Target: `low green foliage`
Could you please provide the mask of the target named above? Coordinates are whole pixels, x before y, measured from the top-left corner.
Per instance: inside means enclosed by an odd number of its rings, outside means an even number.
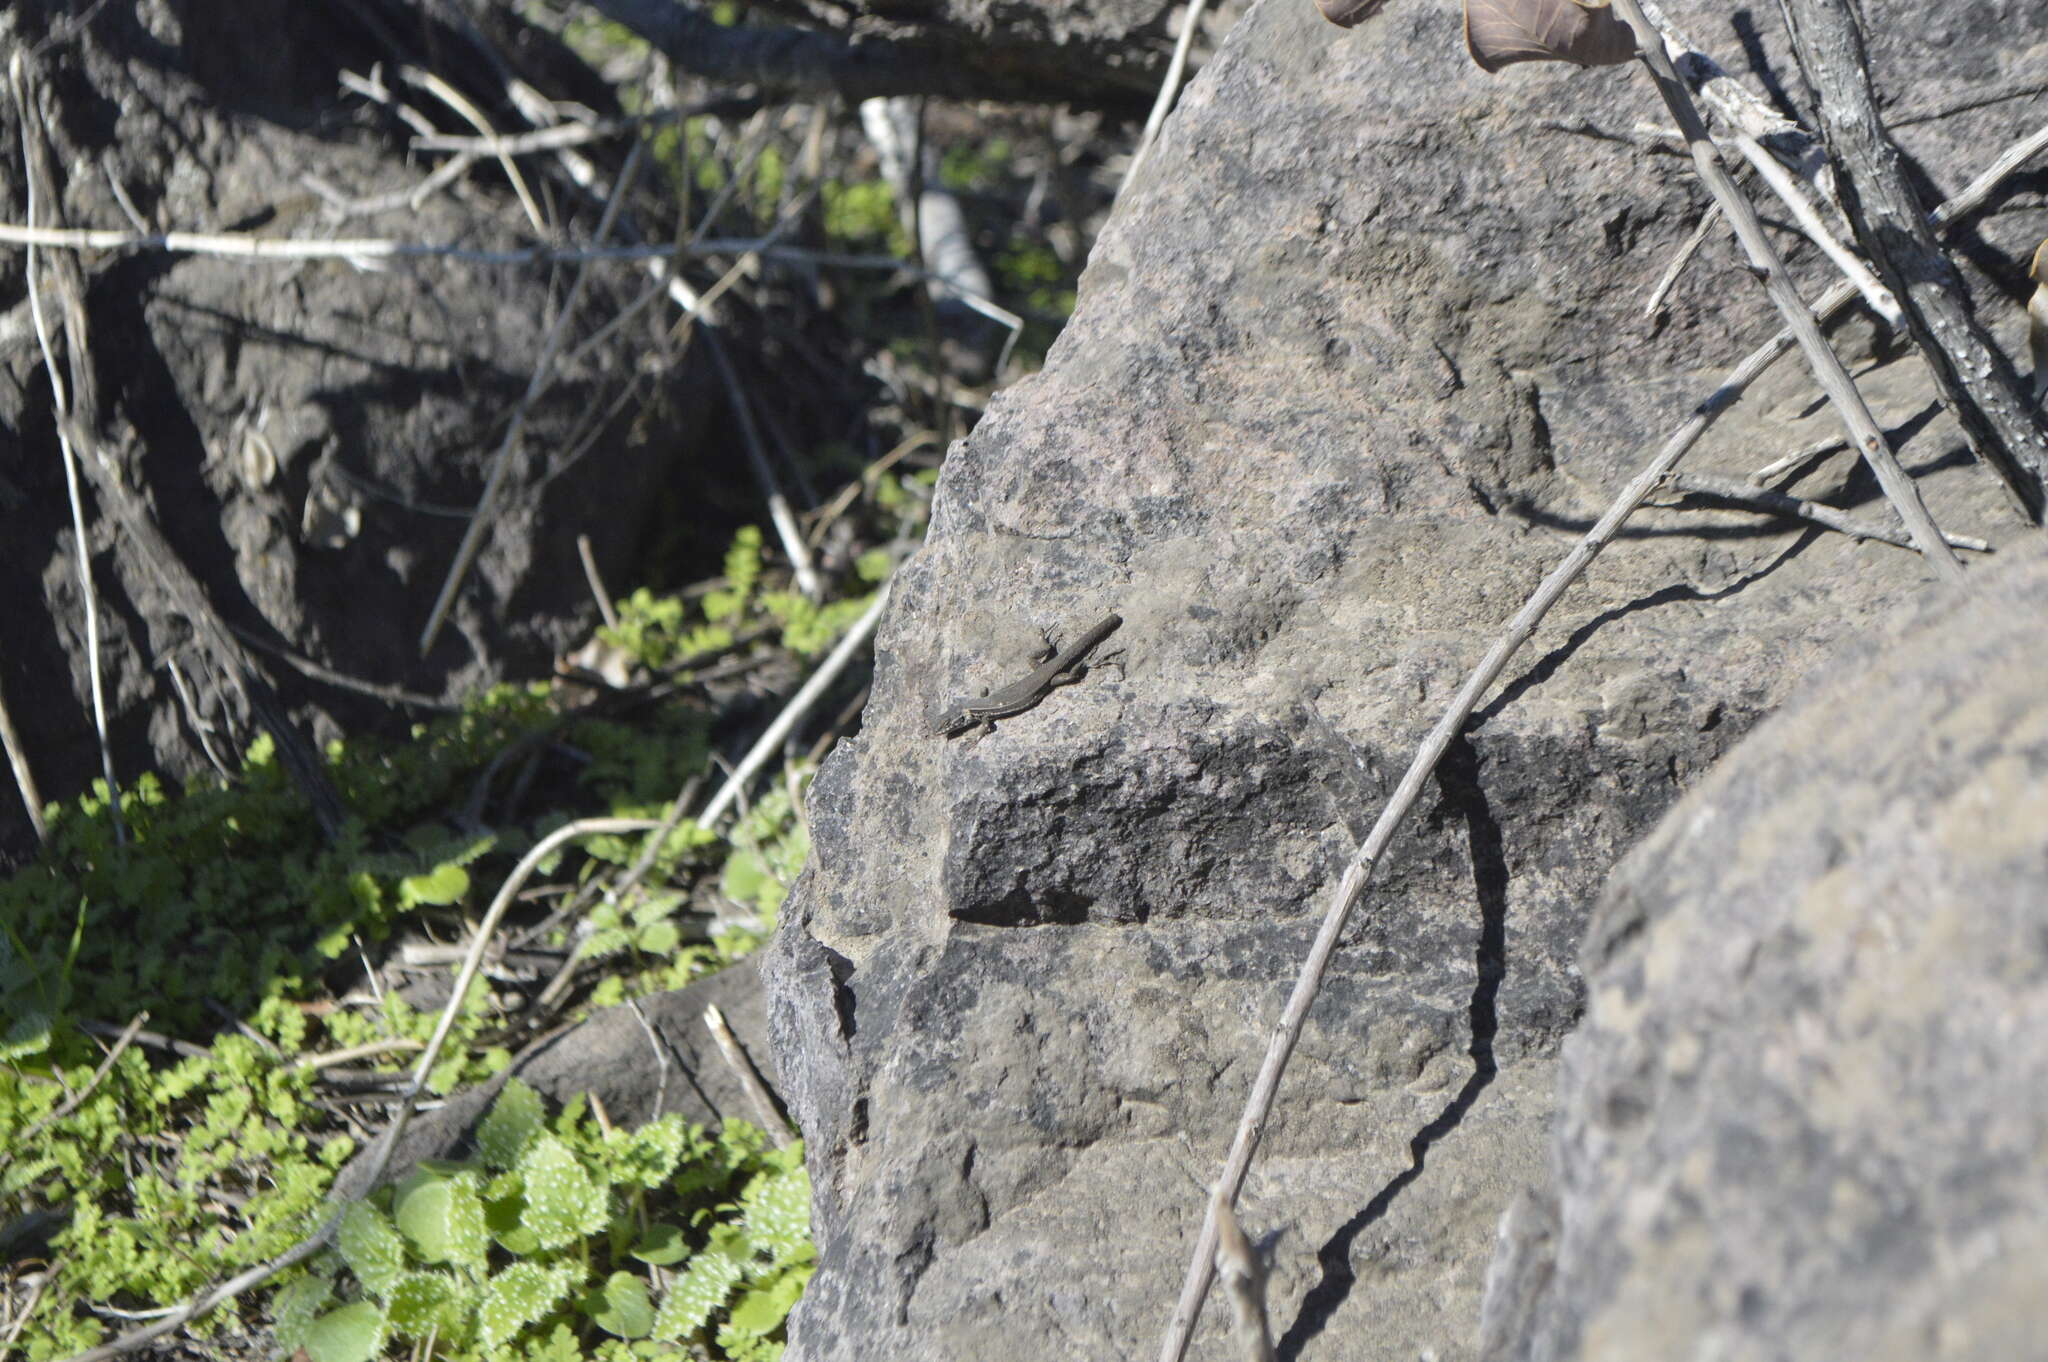
[[[948,189],[961,193],[986,191],[997,185],[1008,170],[1014,154],[1009,139],[1002,137],[994,137],[978,143],[964,143],[946,148],[941,159],[941,182]]]
[[[756,526],[740,530],[725,558],[724,583],[701,597],[702,623],[693,621],[685,601],[640,590],[618,603],[619,625],[600,630],[600,638],[627,651],[651,669],[668,669],[687,659],[730,647],[740,629],[758,624],[777,627],[782,647],[807,658],[825,652],[872,603],[871,595],[818,604],[792,590],[763,590],[763,536]],[[887,576],[886,550],[861,571],[862,580],[878,581]]]
[[[878,251],[908,259],[911,243],[901,224],[894,189],[882,178],[852,182],[826,181],[820,187],[824,229],[828,240],[840,248]]]
[[[600,1129],[574,1101],[550,1123],[537,1094],[516,1079],[508,1083],[478,1131],[478,1159],[465,1163],[435,1162],[345,1212],[334,1248],[273,1301],[277,1342],[286,1349],[304,1347],[314,1362],[364,1362],[397,1343],[452,1362],[486,1358],[636,1359],[686,1355],[763,1362],[780,1357],[782,1326],[812,1270],[807,1181],[799,1146],[772,1150],[759,1130],[734,1122],[716,1135],[668,1116],[632,1132]]]
[[[128,841],[117,845],[104,789],[48,814],[53,836],[42,858],[0,885],[0,1269],[48,1274],[15,1346],[33,1362],[90,1348],[124,1325],[100,1306],[136,1311],[171,1305],[300,1241],[320,1223],[334,1173],[358,1149],[357,1127],[306,1060],[360,1047],[350,1066],[396,1074],[410,1067],[439,1018],[385,989],[362,989],[366,964],[400,927],[458,938],[510,863],[569,813],[486,829],[452,822],[506,751],[576,753],[575,780],[561,757],[554,802],[617,815],[657,817],[706,757],[705,718],[680,704],[636,713],[633,723],[561,714],[546,687],[503,687],[395,742],[330,749],[328,773],[359,817],[329,843],[262,741],[234,783],[199,781],[175,795],[145,776],[123,794]],[[714,1222],[745,1224],[747,1179],[781,1166],[739,1136],[655,1135],[618,1148],[570,1120],[531,1155],[409,1185],[351,1219],[344,1256],[367,1299],[338,1299],[304,1282],[270,1304],[282,1328],[296,1320],[311,1355],[339,1355],[433,1334],[476,1341],[499,1328],[528,1355],[573,1357],[597,1335],[647,1346],[671,1293],[645,1267],[730,1257]],[[581,936],[571,919],[543,941],[601,962],[583,1004],[599,1006],[689,982],[758,945],[806,851],[785,790],[756,803],[731,844],[687,822],[666,835],[634,890],[614,895],[601,881],[643,861],[651,836],[590,837],[543,869],[575,856],[564,893],[586,892]],[[691,1316],[712,1347],[731,1330],[733,1356],[765,1356],[767,1291],[794,1293],[801,1278],[767,1272],[750,1249],[725,1266],[694,1267],[693,1290],[729,1274],[740,1322],[710,1312]],[[621,1178],[659,1163],[701,1193],[672,1236],[645,1242],[668,1263],[587,1247],[592,1234],[609,1245],[622,1204],[638,1213],[661,1177],[621,1203]],[[510,1061],[490,981],[475,979],[428,1087],[436,1093],[489,1076]],[[773,621],[757,536],[744,536],[728,559],[728,615]],[[747,910],[707,939],[689,924],[687,886],[701,879]],[[684,651],[654,598],[639,597],[651,645]],[[517,1233],[502,1224],[512,1174],[531,1213]],[[146,1007],[145,1029],[98,1073],[124,1023]],[[190,1326],[196,1334],[252,1327],[231,1308]],[[797,637],[826,615],[789,613]],[[673,1160],[644,1140],[677,1140]],[[716,1195],[743,1209],[720,1220]],[[644,1293],[648,1330],[633,1336]],[[479,1256],[478,1222],[493,1246]]]

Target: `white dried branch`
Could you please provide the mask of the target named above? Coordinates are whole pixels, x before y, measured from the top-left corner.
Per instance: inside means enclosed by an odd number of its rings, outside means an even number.
[[[1869,539],[1907,549],[1913,548],[1910,538],[1891,528],[1861,521],[1836,507],[1760,487],[1745,480],[1674,472],[1666,481],[1666,488],[1682,494],[1697,495],[1769,513],[1800,518],[1859,540]],[[1951,547],[1977,552],[1989,552],[1991,546],[1983,539],[1944,532],[1944,538]]]
[[[482,112],[468,99],[434,72],[405,64],[400,67],[400,76],[410,83],[431,93],[486,138],[494,138],[498,133]],[[523,175],[509,153],[497,153],[496,159],[510,181],[531,225],[538,234],[550,235],[550,227]]]
[[[114,766],[108,729],[98,624],[98,598],[90,562],[90,542],[84,518],[78,468],[78,456],[70,437],[72,406],[59,366],[44,312],[34,250],[30,249],[25,260],[26,290],[34,329],[52,391],[53,409],[71,516],[83,612],[89,689],[109,813],[117,845],[128,842],[120,786]],[[37,214],[39,162],[29,139],[43,136],[39,113],[34,100],[24,53],[17,49],[9,63],[10,81],[21,121],[26,209],[31,229]],[[30,814],[41,835],[42,821],[39,807]],[[74,353],[72,361],[81,365],[90,361]],[[79,342],[74,334],[71,347],[75,351]],[[25,768],[17,766],[18,781]]]
[[[1704,243],[1714,224],[1721,216],[1719,205],[1710,203],[1689,235],[1653,288],[1645,305],[1643,315],[1647,318],[1655,317],[1676,281]]]
[[[760,1124],[778,1148],[785,1147],[796,1139],[796,1134],[782,1114],[761,1074],[732,1030],[716,1004],[705,1007],[702,1018],[728,1067],[746,1094]]]
[[[711,830],[739,798],[750,781],[776,751],[801,719],[809,712],[874,633],[890,597],[891,589],[887,584],[879,590],[872,604],[751,748],[696,820],[700,826]]]
[[[1804,234],[1835,264],[1871,307],[1891,326],[1901,325],[1902,315],[1896,298],[1855,253],[1844,245],[1825,224],[1808,190],[1784,165],[1753,137],[1739,130],[1730,140],[1785,205]]]
[[[1928,513],[1915,483],[1905,474],[1861,396],[1797,292],[1749,203],[1731,181],[1689,96],[1637,0],[1614,0],[1614,9],[1637,33],[1639,56],[1686,138],[1699,176],[1721,204],[1769,295],[1788,323],[1816,379],[1933,570],[1951,580],[1961,580],[1963,570]]]
[[[1200,30],[1207,0],[1189,0],[1171,61],[1121,183],[1128,184],[1134,179],[1155,143],[1165,120],[1177,100],[1194,40]]]
[[[1181,1362],[1212,1278],[1220,1215],[1235,1201],[1269,1115],[1278,1085],[1336,944],[1385,849],[1431,773],[1484,694],[1550,608],[1699,438],[1795,342],[1789,327],[1746,356],[1693,411],[1519,611],[1453,699],[1447,711],[1427,737],[1382,814],[1347,867],[1287,1003],[1245,1107],[1222,1174],[1209,1201],[1187,1276],[1162,1342],[1161,1362]],[[2048,125],[2011,146],[1969,186],[1930,215],[1930,224],[1939,228],[1980,206],[2002,180],[2048,146]],[[1819,310],[1824,317],[1856,295],[1852,285],[1840,280],[1821,302]]]

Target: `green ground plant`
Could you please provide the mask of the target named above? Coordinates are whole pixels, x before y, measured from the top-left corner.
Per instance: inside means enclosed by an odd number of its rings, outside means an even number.
[[[397,1185],[347,1208],[333,1249],[277,1296],[277,1340],[286,1349],[304,1348],[313,1362],[367,1362],[397,1341],[417,1356],[449,1359],[597,1359],[601,1362],[688,1355],[771,1362],[781,1354],[780,1329],[811,1271],[807,1182],[798,1145],[772,1150],[760,1130],[734,1121],[716,1135],[668,1116],[632,1132],[600,1128],[575,1101],[549,1122],[537,1094],[516,1079],[508,1083],[479,1129],[476,1160],[427,1164]]]
[[[357,1108],[322,1078],[339,1061],[374,1080],[407,1072],[439,1016],[373,981],[396,936],[456,939],[505,869],[545,834],[582,812],[658,818],[709,754],[705,714],[673,702],[620,718],[563,710],[548,686],[506,687],[395,741],[332,746],[328,771],[356,817],[328,842],[264,741],[254,744],[236,781],[198,780],[178,793],[145,776],[122,795],[126,842],[117,841],[104,788],[48,813],[52,838],[39,860],[0,883],[0,1275],[41,1277],[13,1346],[34,1362],[96,1346],[138,1312],[174,1304],[301,1241],[332,1212],[323,1200],[337,1171],[378,1128],[379,1105]],[[516,1356],[622,1356],[674,1349],[686,1338],[706,1356],[771,1357],[766,1290],[793,1301],[802,1281],[794,1246],[756,1262],[768,1211],[756,1205],[796,1164],[742,1130],[591,1136],[576,1110],[558,1117],[548,1137],[604,1195],[595,1244],[551,1239],[539,1258],[506,1246],[504,1214],[532,1168],[507,1158],[472,1169],[499,1259],[477,1291],[562,1280],[562,1296],[521,1322]],[[762,941],[808,847],[787,790],[775,789],[750,807],[728,840],[686,823],[661,837],[588,837],[547,866],[563,921],[536,939],[587,960],[577,1011],[681,985],[741,956]],[[791,607],[766,586],[758,534],[734,544],[723,594],[690,624],[680,604],[647,596],[637,619],[648,658],[683,655],[691,631],[775,630],[810,647],[848,613],[839,607]],[[639,1215],[661,1197],[682,1198],[679,1245],[732,1290],[670,1333],[620,1331],[636,1297],[613,1213]],[[333,1290],[363,1289],[329,1333],[373,1307],[393,1340],[469,1306],[432,1356],[469,1356],[490,1334],[458,1261],[427,1257],[411,1238],[405,1288],[354,1272],[325,1277]],[[482,977],[471,986],[428,1088],[438,1093],[491,1076],[509,1062],[520,1024]],[[534,760],[557,756],[536,814],[484,825],[474,811],[508,754]],[[259,1335],[275,1306],[259,1293],[192,1324],[194,1334]],[[410,1184],[354,1216],[357,1236],[373,1211],[411,1235],[426,1184]],[[430,1197],[459,1201],[460,1169],[434,1184]],[[700,915],[720,895],[731,906],[708,934]],[[607,888],[644,860],[645,875],[623,895]],[[658,1165],[661,1178],[625,1187],[629,1171]],[[657,1311],[674,1294],[643,1271]]]

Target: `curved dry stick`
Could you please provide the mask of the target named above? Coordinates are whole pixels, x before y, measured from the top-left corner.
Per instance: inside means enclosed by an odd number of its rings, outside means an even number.
[[[1161,1350],[1162,1362],[1180,1362],[1212,1276],[1220,1212],[1235,1200],[1263,1132],[1284,1068],[1295,1046],[1333,951],[1386,846],[1421,792],[1442,755],[1461,730],[1480,699],[1554,603],[1594,559],[1723,408],[1731,404],[1755,374],[1737,370],[1694,414],[1622,491],[1608,510],[1531,596],[1456,695],[1451,705],[1424,741],[1384,811],[1346,869],[1275,1030],[1211,1201],[1183,1289]],[[1753,365],[1759,374],[1770,359]]]
[[[1424,743],[1378,822],[1347,868],[1283,1015],[1246,1105],[1222,1175],[1211,1198],[1186,1279],[1162,1345],[1161,1362],[1181,1362],[1213,1273],[1220,1207],[1234,1204],[1276,1095],[1279,1079],[1298,1037],[1330,955],[1381,854],[1445,750],[1483,694],[1547,610],[1699,437],[1794,341],[1789,327],[1749,354],[1690,415],[1560,566],[1540,585],[1453,700],[1451,706]],[[2004,178],[2048,147],[2048,125],[2009,147],[1971,184],[1928,216],[1931,225],[1941,229],[1980,205]],[[1839,280],[1816,309],[1824,317],[1856,295],[1853,284]]]
[[[52,390],[57,433],[71,513],[82,602],[90,696],[107,797],[107,806],[117,845],[126,845],[128,839],[121,791],[111,753],[100,651],[97,592],[90,565],[90,543],[82,511],[77,455],[69,434],[72,406],[50,338],[37,279],[37,261],[31,245],[24,261],[27,296],[36,335]],[[37,203],[38,165],[41,131],[24,54],[18,50],[10,61],[9,74],[22,125],[26,209],[30,230],[34,229]],[[32,806],[28,812],[41,840],[45,835],[41,809]],[[74,366],[82,362],[76,352],[80,338],[71,334]],[[22,788],[25,802],[34,795],[32,779]],[[25,760],[15,764],[18,782],[26,769]]]

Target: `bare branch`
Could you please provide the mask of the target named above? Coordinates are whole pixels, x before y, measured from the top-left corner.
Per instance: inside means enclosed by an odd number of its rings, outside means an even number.
[[[528,387],[517,407],[490,465],[482,493],[419,640],[419,652],[425,656],[435,642],[462,581],[481,546],[496,511],[496,501],[531,408],[552,381],[556,358],[589,276],[587,266],[578,271],[560,311],[544,339]],[[634,142],[596,232],[599,240],[609,235],[639,165],[645,143]]]
[[[1900,153],[1875,111],[1864,40],[1855,19],[1842,0],[1781,0],[1799,63],[1816,95],[1824,137],[1837,162],[1838,193],[1861,246],[1901,301],[1907,327],[1926,360],[1944,405],[1951,411],[1981,458],[1994,470],[2024,518],[2039,524],[2048,500],[2048,433],[2036,418],[2012,363],[1977,321],[1957,270],[1936,244],[1901,166]]]
[[[1183,1288],[1161,1345],[1161,1362],[1180,1362],[1213,1276],[1220,1215],[1235,1199],[1256,1149],[1285,1068],[1334,947],[1386,847],[1452,739],[1540,619],[1717,418],[1794,343],[1789,327],[1752,352],[1699,404],[1576,547],[1542,583],[1479,664],[1423,744],[1392,798],[1345,871],[1283,1013],[1251,1092],[1205,1218]],[[1986,171],[1929,217],[1930,225],[1945,226],[1981,206],[2003,179],[2048,147],[2048,125],[2007,148]],[[1854,286],[1842,280],[1822,300],[1818,310],[1825,317],[1855,296]]]
[[[1769,513],[1803,519],[1857,539],[1869,539],[1907,549],[1914,547],[1908,537],[1888,527],[1869,524],[1833,507],[1739,480],[1692,474],[1675,473],[1666,480],[1666,487],[1680,493],[1721,501]],[[1944,533],[1944,537],[1951,547],[1978,552],[1989,552],[1988,542],[1974,537]]]
[[[1959,581],[1964,570],[1940,535],[1914,483],[1905,474],[1861,396],[1800,297],[1750,205],[1730,179],[1683,84],[1679,80],[1660,39],[1636,0],[1614,0],[1614,9],[1637,33],[1639,55],[1687,140],[1698,174],[1721,204],[1772,299],[1786,319],[1815,376],[1923,554],[1938,574]]]

